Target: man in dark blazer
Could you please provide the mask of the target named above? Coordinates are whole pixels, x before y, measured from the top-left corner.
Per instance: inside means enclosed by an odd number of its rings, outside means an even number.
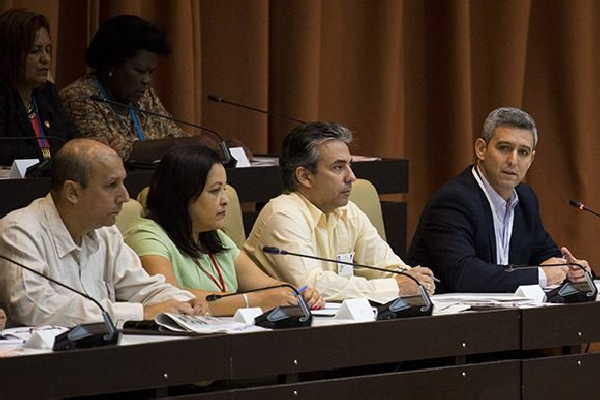
[[[407,261],[411,265],[421,265],[430,267],[441,281],[438,285],[438,292],[513,292],[521,285],[539,284],[546,287],[561,283],[566,279],[579,282],[585,278],[582,270],[576,267],[549,267],[508,272],[500,265],[511,264],[524,264],[533,265],[572,262],[589,266],[585,260],[578,260],[565,248],[559,249],[546,231],[540,218],[537,198],[532,188],[522,181],[533,161],[538,137],[534,121],[530,115],[516,108],[500,108],[491,112],[485,121],[482,135],[474,143],[475,163],[447,183],[435,194],[423,212],[411,245]]]

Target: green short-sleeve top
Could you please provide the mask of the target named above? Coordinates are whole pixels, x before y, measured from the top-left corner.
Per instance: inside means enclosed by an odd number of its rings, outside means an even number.
[[[155,255],[167,258],[171,263],[179,286],[183,288],[196,289],[211,291],[221,291],[216,282],[221,282],[220,276],[213,260],[218,264],[226,292],[236,292],[238,287],[234,261],[240,252],[235,243],[222,231],[217,231],[225,249],[211,257],[205,253],[200,258],[194,259],[179,251],[164,229],[154,221],[149,219],[140,219],[138,224],[129,229],[125,235],[125,242],[140,256]]]

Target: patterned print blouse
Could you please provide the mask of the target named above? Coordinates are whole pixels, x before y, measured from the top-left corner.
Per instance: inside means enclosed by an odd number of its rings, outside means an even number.
[[[80,78],[62,90],[60,94],[66,108],[83,137],[89,137],[100,141],[110,146],[124,159],[128,159],[134,144],[138,139],[135,132],[133,122],[129,114],[119,114],[108,104],[94,101],[89,98],[93,95],[103,97],[100,86],[94,73],[90,73]],[[169,120],[149,115],[138,113],[145,139],[159,139],[171,137],[189,136],[173,122]],[[149,88],[134,106],[138,108],[166,115],[170,115],[165,109],[153,89]]]

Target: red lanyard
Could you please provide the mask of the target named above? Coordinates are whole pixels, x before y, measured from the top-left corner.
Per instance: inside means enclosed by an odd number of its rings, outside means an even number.
[[[213,254],[209,254],[209,257],[212,263],[214,268],[217,272],[219,280],[217,280],[212,274],[205,270],[199,262],[195,259],[197,265],[209,278],[219,289],[222,292],[227,292],[226,287],[221,270],[220,266]]]
[[[50,159],[50,148],[42,127],[40,118],[37,114],[33,117],[29,117],[33,129],[38,139],[38,143],[43,155],[44,159]]]

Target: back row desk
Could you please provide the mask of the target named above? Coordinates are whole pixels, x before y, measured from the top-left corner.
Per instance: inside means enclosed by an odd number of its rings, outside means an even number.
[[[279,166],[265,166],[263,167],[233,168],[227,170],[228,182],[236,189],[241,202],[251,202],[264,203],[283,192]],[[377,161],[354,162],[352,167],[357,177],[367,179],[371,181],[380,194],[400,194],[408,192],[408,160],[400,159],[386,159]],[[50,180],[46,178],[36,178],[38,179],[0,180],[0,218],[14,209],[26,206],[34,199],[45,195],[50,190]],[[406,241],[406,204],[402,202],[382,202],[382,208],[384,220],[393,222],[386,224],[386,234],[389,245],[402,257],[405,253]],[[134,170],[129,172],[125,184],[131,197],[135,198],[139,192],[149,184],[153,171],[145,170]]]
[[[369,374],[336,378],[318,378],[302,382],[250,386],[241,388],[231,388],[225,385],[213,390],[168,398],[185,400],[200,399],[384,399],[394,398],[413,399],[560,399],[584,396],[596,399],[594,382],[600,363],[600,354],[572,354],[534,358],[529,350],[577,345],[600,340],[600,320],[591,316],[600,312],[600,302],[530,310],[503,310],[346,325],[305,328],[231,335],[212,335],[165,342],[110,347],[0,359],[0,368],[3,377],[0,392],[1,399],[57,398],[129,391],[180,385],[205,380],[236,380],[374,364],[449,357],[455,361],[433,368],[411,369],[383,374]],[[506,351],[516,351],[509,359]],[[479,356],[474,362],[467,357]],[[134,398],[132,393],[121,398]]]

